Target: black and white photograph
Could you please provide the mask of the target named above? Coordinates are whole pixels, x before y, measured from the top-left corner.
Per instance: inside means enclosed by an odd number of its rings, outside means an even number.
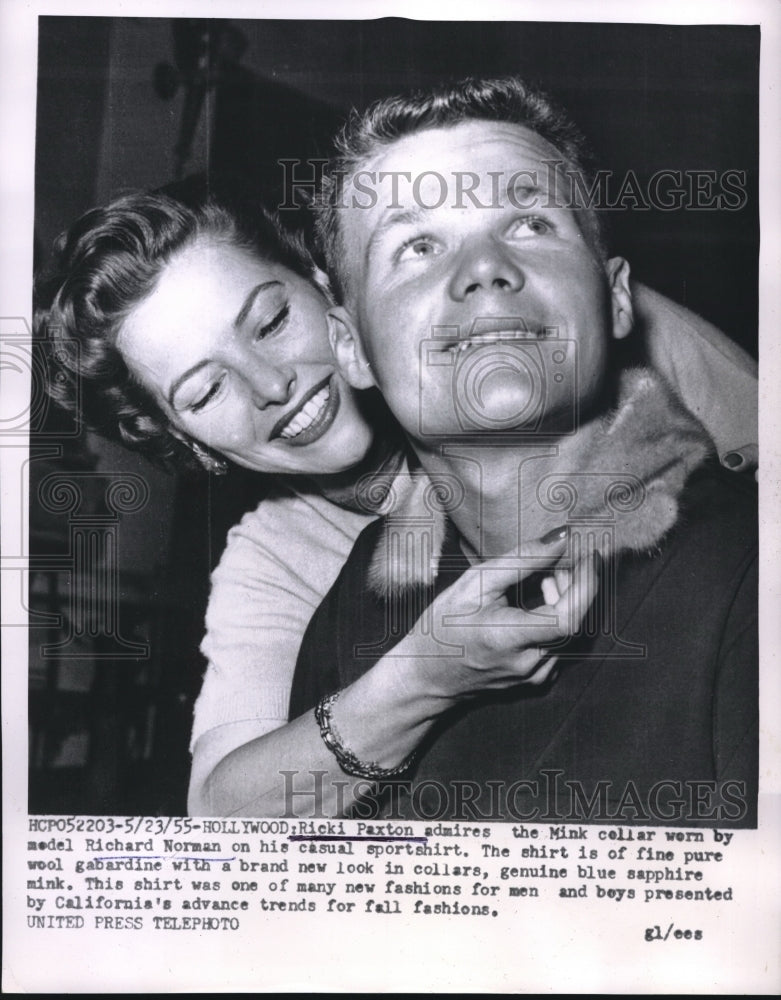
[[[20,153],[3,173],[2,379],[5,876],[4,989],[10,992],[241,991],[776,992],[781,982],[776,948],[779,809],[777,561],[776,353],[771,329],[778,307],[777,96],[780,17],[771,4],[648,5],[624,20],[616,5],[487,5],[485,13],[372,6],[315,10],[200,3],[170,9],[6,9],[2,22],[20,42],[3,75],[3,145]],[[379,931],[409,962],[387,971],[366,958]],[[66,961],[59,974],[29,966],[37,953]]]

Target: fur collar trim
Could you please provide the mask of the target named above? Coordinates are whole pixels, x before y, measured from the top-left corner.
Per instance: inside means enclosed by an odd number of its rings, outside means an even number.
[[[559,441],[558,472],[549,472],[540,479],[521,485],[521,510],[534,511],[536,523],[546,525],[539,535],[565,524],[593,529],[606,526],[607,555],[629,550],[640,552],[653,550],[676,523],[680,496],[688,476],[715,450],[706,430],[686,408],[658,374],[642,367],[624,371],[620,377],[617,407],[613,411]],[[420,470],[395,479],[383,508],[384,522],[369,568],[369,585],[374,592],[385,596],[412,586],[430,584],[435,578],[447,526],[445,493]]]

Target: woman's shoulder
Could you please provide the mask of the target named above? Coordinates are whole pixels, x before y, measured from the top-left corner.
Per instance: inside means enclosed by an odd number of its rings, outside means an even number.
[[[229,543],[234,539],[243,538],[259,542],[265,546],[275,547],[276,543],[286,544],[290,539],[290,532],[297,532],[300,538],[314,541],[322,541],[330,537],[348,536],[351,543],[364,527],[373,519],[372,515],[344,508],[325,498],[322,494],[279,482],[256,507],[244,515],[238,524],[231,528],[228,535]]]
[[[234,580],[245,587],[271,586],[289,588],[302,585],[306,581],[315,586],[331,580],[342,566],[362,529],[372,520],[372,516],[339,507],[319,494],[305,491],[283,484],[277,484],[267,496],[230,529],[222,555],[212,577],[212,586]]]

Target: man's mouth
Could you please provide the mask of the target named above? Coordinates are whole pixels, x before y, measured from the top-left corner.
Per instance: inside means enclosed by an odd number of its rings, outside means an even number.
[[[331,374],[310,390],[296,408],[278,421],[271,430],[270,439],[280,438],[288,444],[302,445],[311,443],[321,437],[330,426],[339,408],[339,392]]]
[[[461,353],[473,348],[519,340],[536,341],[558,337],[558,328],[554,326],[544,326],[540,324],[533,324],[522,319],[476,319],[471,327],[471,334],[467,337],[442,342],[442,350]]]

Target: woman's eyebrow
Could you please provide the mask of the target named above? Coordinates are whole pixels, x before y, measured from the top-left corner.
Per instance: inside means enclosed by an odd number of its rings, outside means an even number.
[[[258,294],[272,286],[281,285],[281,282],[277,280],[270,280],[259,284],[252,289],[250,291],[243,303],[233,323],[234,328],[237,329],[243,324],[251,310]]]

